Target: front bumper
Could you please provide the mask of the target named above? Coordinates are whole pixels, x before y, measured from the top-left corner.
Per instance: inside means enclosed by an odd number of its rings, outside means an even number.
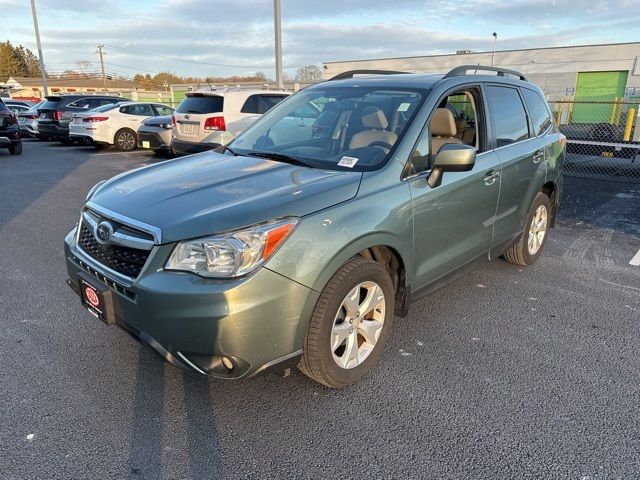
[[[171,144],[171,130],[166,130],[163,132],[158,132],[146,131],[141,128],[138,131],[138,148],[147,148],[159,151],[170,151],[171,149],[170,142]]]
[[[128,284],[115,279],[75,245],[75,229],[65,238],[65,257],[70,286],[79,294],[78,275],[83,271],[112,290],[113,308],[116,324],[151,346],[169,362],[179,367],[222,378],[245,378],[268,369],[282,369],[297,365],[310,317],[318,296],[317,292],[263,267],[253,274],[239,279],[225,280],[207,279],[188,273],[166,271],[162,268],[173,247],[169,245],[156,246],[140,276]],[[234,366],[230,371],[222,364],[222,357],[229,359]]]

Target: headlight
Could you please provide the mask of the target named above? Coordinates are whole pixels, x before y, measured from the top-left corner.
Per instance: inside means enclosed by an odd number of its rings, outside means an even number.
[[[241,276],[255,270],[266,261],[291,234],[299,222],[299,218],[291,217],[262,224],[246,229],[230,232],[224,234],[181,242],[174,249],[166,265],[166,269],[171,270],[189,271],[206,277],[229,278]]]
[[[106,182],[106,180],[102,180],[93,186],[89,191],[86,197],[86,201],[87,201],[92,197],[96,190]]]

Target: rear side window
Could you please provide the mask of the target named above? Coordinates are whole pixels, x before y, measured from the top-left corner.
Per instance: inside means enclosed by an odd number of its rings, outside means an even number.
[[[534,133],[536,136],[545,132],[552,123],[551,115],[546,102],[539,93],[525,88],[520,91],[522,91],[531,119],[533,126]]]
[[[222,112],[224,104],[224,98],[219,96],[208,96],[199,95],[195,96],[188,96],[184,98],[176,109],[176,113],[183,113],[204,114]]]
[[[517,90],[513,88],[494,86],[489,86],[486,88],[487,94],[487,100],[489,107],[490,113],[493,119],[497,148],[527,139],[529,135],[526,113],[519,94]]]
[[[158,115],[169,115],[173,114],[173,108],[167,106],[161,105],[156,105],[158,104],[154,105],[156,112],[157,110]]]
[[[154,113],[150,105],[141,104],[143,105],[133,105],[125,106],[120,108],[120,112],[131,115],[140,116],[154,116]]]

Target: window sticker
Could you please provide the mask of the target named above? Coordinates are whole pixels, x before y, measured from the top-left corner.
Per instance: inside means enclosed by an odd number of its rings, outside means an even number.
[[[346,156],[343,156],[340,160],[337,165],[345,167],[352,168],[354,167],[358,160],[358,158]]]
[[[404,112],[409,110],[411,104],[407,102],[405,102],[400,104],[397,110],[399,112]]]

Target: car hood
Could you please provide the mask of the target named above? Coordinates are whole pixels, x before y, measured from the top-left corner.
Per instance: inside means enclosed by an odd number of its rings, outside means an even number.
[[[102,208],[161,229],[161,243],[167,243],[222,232],[285,216],[303,216],[353,198],[357,192],[362,176],[361,172],[329,171],[284,163],[261,158],[225,155],[213,152],[199,154],[145,167],[116,176],[105,183],[93,194],[88,205]]]

